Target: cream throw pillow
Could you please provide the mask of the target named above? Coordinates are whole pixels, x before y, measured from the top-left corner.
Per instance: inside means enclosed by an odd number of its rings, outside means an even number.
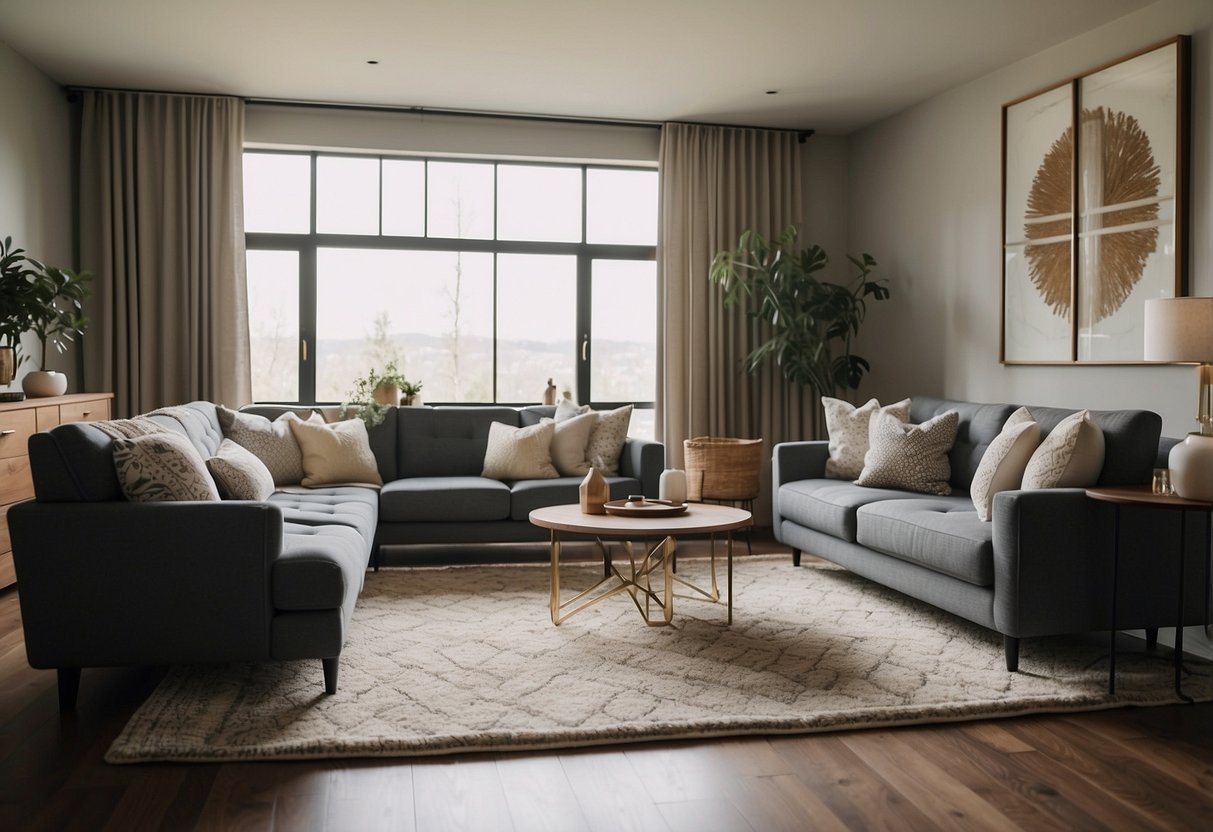
[[[555,430],[550,449],[551,461],[558,472],[564,476],[585,476],[591,467],[587,457],[587,450],[591,433],[597,423],[597,414],[587,412],[562,421],[544,420],[553,422]]]
[[[539,424],[525,427],[514,427],[498,422],[491,423],[489,431],[482,476],[500,480],[547,479],[559,477],[559,473],[553,465],[550,451],[555,433],[555,421],[542,420]]]
[[[568,419],[591,412],[590,405],[576,405],[571,400],[562,398],[556,405],[554,416],[556,422],[561,422]]]
[[[224,498],[239,500],[264,501],[275,491],[275,485],[270,471],[254,454],[230,439],[223,438],[215,456],[206,461],[206,466]]]
[[[842,400],[823,396],[821,400],[824,410],[829,442],[829,456],[825,468],[825,477],[830,478],[855,480],[864,468],[866,453],[869,447],[869,427],[873,415],[879,412],[891,414],[903,422],[908,422],[911,400],[906,399],[882,408],[875,398],[858,407]]]
[[[382,485],[375,458],[370,448],[366,426],[361,419],[352,419],[331,424],[296,419],[288,422],[302,453],[303,477],[300,484],[307,486],[331,485],[348,483]]]
[[[1058,488],[1082,488],[1095,486],[1104,465],[1105,441],[1102,431],[1090,417],[1089,411],[1083,410],[1065,417],[1043,440],[1033,454],[1026,468],[1021,487],[1025,489]]]
[[[272,422],[263,416],[235,411],[219,405],[217,409],[217,418],[224,436],[250,451],[268,467],[276,485],[291,485],[300,483],[304,476],[300,446],[290,428],[291,423],[303,421],[293,412],[284,413]],[[323,417],[314,412],[307,418],[309,423],[324,424]]]
[[[626,440],[633,405],[626,405],[611,411],[592,411],[598,419],[591,433],[586,453],[589,464],[604,476],[616,476],[619,471],[619,458]]]
[[[1008,418],[1001,432],[990,444],[983,455],[975,474],[969,491],[980,521],[989,522],[992,515],[992,501],[996,492],[1019,489],[1027,465],[1040,441],[1040,427],[1031,417],[1026,408],[1020,408]]]
[[[127,499],[134,502],[178,501],[216,501],[221,499],[202,457],[186,437],[171,432],[158,432],[153,434],[113,440],[113,455],[115,470],[123,492]]]
[[[959,422],[959,412],[947,411],[922,424],[907,424],[891,413],[877,412],[871,419],[868,451],[857,484],[864,486],[900,489],[943,496],[951,493],[949,452],[954,444]]]

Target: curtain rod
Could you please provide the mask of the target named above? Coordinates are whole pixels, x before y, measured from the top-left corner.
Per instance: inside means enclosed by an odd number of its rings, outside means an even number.
[[[488,118],[539,122],[661,129],[663,122],[648,120],[569,116],[498,111],[483,111],[453,108],[440,108],[404,105],[358,104],[244,97],[244,103],[253,105],[378,112],[396,112],[423,115]],[[713,127],[768,130],[774,132],[788,132],[797,134],[798,142],[802,144],[815,134],[816,130],[772,127],[756,127],[744,125],[689,121],[684,123]],[[103,90],[125,92],[149,92],[142,90],[117,89],[81,86],[64,86],[69,100],[74,100],[77,94],[86,90]],[[166,94],[207,95],[192,93],[161,93]]]

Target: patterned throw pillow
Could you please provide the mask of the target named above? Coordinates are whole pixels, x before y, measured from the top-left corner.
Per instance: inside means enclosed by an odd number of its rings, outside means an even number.
[[[871,419],[868,451],[857,484],[870,487],[894,488],[943,496],[951,493],[949,452],[954,444],[959,423],[959,414],[955,411],[947,411],[922,424],[907,424],[891,413],[876,413]]]
[[[221,405],[217,407],[217,417],[224,436],[250,451],[263,462],[270,472],[276,486],[299,484],[304,476],[301,451],[298,443],[290,428],[291,423],[302,421],[294,412],[287,412],[272,422],[263,416],[233,411]],[[313,413],[308,418],[308,422],[323,424],[324,420],[319,414]]]
[[[626,405],[611,411],[595,411],[597,420],[591,433],[586,453],[589,464],[604,476],[616,476],[619,471],[619,459],[626,440],[633,405]]]
[[[869,429],[872,416],[879,412],[891,414],[903,422],[908,422],[911,400],[907,399],[882,407],[874,397],[858,408],[843,400],[823,396],[821,400],[824,410],[829,441],[829,458],[826,463],[825,474],[827,478],[854,480],[858,477],[864,466],[864,458],[869,446]]]
[[[1020,408],[1009,417],[1001,432],[990,444],[983,455],[975,474],[971,487],[971,497],[980,520],[984,522],[990,521],[992,514],[992,503],[994,495],[1001,491],[1019,489],[1025,469],[1040,441],[1040,429],[1026,408]]]
[[[227,499],[259,501],[265,501],[275,490],[273,478],[267,467],[251,452],[226,437],[221,442],[216,454],[205,463],[222,496]]]
[[[115,469],[124,494],[128,500],[135,502],[178,501],[186,500],[215,501],[220,499],[217,489],[208,472],[203,458],[186,437],[175,433],[163,432],[128,438],[113,439],[113,454]]]
[[[1095,486],[1104,465],[1105,441],[1102,431],[1090,417],[1089,411],[1083,410],[1070,415],[1057,424],[1034,452],[1025,470],[1021,487],[1025,489],[1060,488],[1082,488]]]
[[[591,467],[587,457],[587,448],[591,433],[597,422],[597,414],[587,412],[562,421],[544,420],[554,422],[555,430],[551,445],[551,461],[558,472],[564,476],[585,476]]]
[[[498,422],[491,423],[489,432],[482,476],[500,480],[545,479],[556,478],[559,474],[551,462],[550,451],[556,425],[554,421],[543,420],[537,425],[517,428]]]
[[[326,425],[322,420],[293,420],[288,423],[301,451],[303,474],[300,484],[307,487],[341,484],[360,484],[383,485],[376,460],[370,448],[366,425],[361,419],[355,418]]]

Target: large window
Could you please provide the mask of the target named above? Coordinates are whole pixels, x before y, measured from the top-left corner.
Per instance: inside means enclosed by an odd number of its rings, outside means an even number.
[[[635,402],[634,434],[651,436],[656,377],[656,294],[657,174],[654,170],[605,166],[413,159],[372,156],[249,151],[243,157],[254,399],[280,402],[341,402],[356,378],[393,360],[409,379],[421,383],[427,403],[536,403],[551,377],[561,391],[600,407]]]

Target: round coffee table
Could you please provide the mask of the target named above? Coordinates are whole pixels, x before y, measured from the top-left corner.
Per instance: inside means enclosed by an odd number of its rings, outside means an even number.
[[[645,622],[652,626],[668,625],[673,619],[674,583],[681,583],[716,603],[720,597],[716,579],[716,534],[724,533],[726,539],[728,624],[732,622],[732,587],[733,531],[752,526],[751,512],[727,506],[692,504],[684,514],[666,517],[624,517],[607,514],[597,515],[582,513],[578,504],[539,508],[529,514],[530,523],[551,531],[551,583],[550,610],[553,623],[558,625],[573,615],[612,596],[625,592],[630,595]],[[602,554],[604,575],[595,585],[562,602],[560,595],[561,533],[593,535]],[[676,575],[673,570],[677,536],[711,535],[711,589],[706,590]],[[627,573],[614,566],[606,541],[621,541],[627,556]],[[632,545],[633,541],[646,541],[644,557],[637,557]],[[655,589],[653,579],[655,572],[662,576]],[[652,606],[658,607],[659,617],[652,616]]]

